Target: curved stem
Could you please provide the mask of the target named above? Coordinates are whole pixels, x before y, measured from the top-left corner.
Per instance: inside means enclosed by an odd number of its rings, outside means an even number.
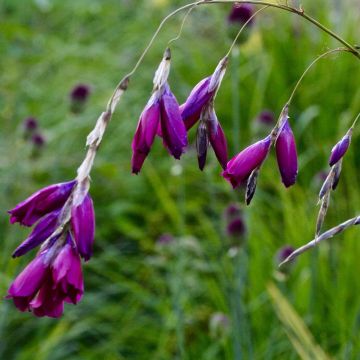
[[[313,66],[314,65],[321,59],[333,53],[338,52],[342,52],[342,51],[346,52],[350,52],[350,50],[346,48],[343,47],[339,48],[332,49],[320,55],[312,61],[309,65],[305,70],[297,82],[286,104],[289,106],[297,90],[303,79]]]
[[[186,21],[188,17],[195,7],[195,5],[188,10],[184,16],[183,20],[182,21],[180,29],[176,37],[170,39],[167,45],[168,46],[172,43],[176,41],[181,37],[184,26]]]

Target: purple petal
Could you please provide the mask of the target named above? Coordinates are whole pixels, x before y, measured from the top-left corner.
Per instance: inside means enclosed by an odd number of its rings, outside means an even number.
[[[51,185],[38,191],[11,210],[7,211],[10,215],[10,223],[18,222],[23,225],[27,226],[31,226],[42,217],[50,212],[58,209],[62,207],[68,198],[76,182],[75,180],[68,182]]]
[[[95,228],[95,217],[92,199],[91,199],[90,195],[87,195],[82,203],[78,206],[72,208],[71,215],[71,223],[75,241],[76,243],[79,254],[85,259],[85,261],[89,260],[92,255],[92,249],[94,240]]]
[[[155,102],[147,105],[141,114],[135,134],[132,144],[133,155],[132,156],[132,172],[137,174],[140,171],[144,161],[150,151],[152,145],[159,125],[160,115],[160,107],[159,102]]]
[[[246,23],[251,17],[254,13],[254,6],[251,4],[234,4],[232,9],[228,17],[228,21],[231,23],[236,23],[240,25],[242,25]],[[254,20],[252,19],[248,24],[252,24]]]
[[[210,123],[208,127],[210,143],[212,147],[219,162],[224,170],[226,169],[227,165],[228,158],[227,147],[227,143],[225,135],[221,126],[217,118],[214,109],[210,115]]]
[[[83,279],[81,265],[81,261],[79,255],[74,247],[70,243],[66,243],[59,253],[52,265],[52,273],[54,285],[53,287],[57,289],[58,293],[68,302],[75,304],[80,301],[84,291]]]
[[[211,80],[211,75],[198,83],[193,89],[189,95],[185,103],[180,106],[181,110],[181,115],[184,122],[187,130],[188,130],[199,120],[201,112],[204,106],[209,102],[211,98],[214,94],[214,91],[210,92],[209,87]]]
[[[172,93],[167,85],[166,85],[162,96],[160,101],[161,111],[161,126],[163,138],[163,142],[165,146],[168,150],[176,159],[180,159],[181,154],[183,153],[187,145],[187,134],[186,129],[184,123],[180,114],[179,107],[178,103],[175,97]]]
[[[55,210],[41,219],[35,227],[28,238],[15,250],[12,256],[15,258],[23,255],[32,249],[36,247],[42,243],[49,238],[51,234],[55,231],[57,224],[60,210]]]
[[[40,288],[48,272],[48,266],[45,264],[43,255],[39,255],[25,267],[25,268],[16,278],[9,288],[7,298],[12,298],[16,307],[21,311],[25,311],[29,309],[29,304]]]
[[[338,162],[345,154],[349,147],[351,140],[351,136],[347,133],[332,149],[331,154],[329,160],[329,165],[332,166]]]
[[[283,184],[287,187],[293,185],[296,181],[298,170],[297,153],[295,139],[293,133],[289,124],[288,120],[286,119],[280,131],[276,141],[276,152],[278,165],[281,175]]]
[[[265,159],[269,151],[271,143],[271,138],[269,136],[253,144],[246,148],[228,162],[225,170],[223,171],[222,176],[228,181],[232,184],[233,188],[237,187],[245,180],[249,177],[252,171],[256,168],[260,166]]]

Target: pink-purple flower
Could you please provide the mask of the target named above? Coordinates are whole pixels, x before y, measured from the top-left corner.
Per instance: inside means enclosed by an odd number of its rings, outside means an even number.
[[[222,176],[235,188],[246,181],[247,181],[252,172],[261,166],[261,165],[266,158],[269,152],[271,144],[271,137],[267,135],[267,137],[249,146],[243,150],[229,161],[226,168],[222,173]]]
[[[7,298],[12,299],[16,307],[21,311],[31,311],[37,316],[58,317],[62,315],[64,301],[75,304],[81,299],[84,290],[80,256],[87,260],[91,258],[95,227],[95,220],[92,200],[88,193],[81,203],[76,205],[72,203],[73,198],[71,194],[77,185],[75,181],[48,186],[40,190],[19,204],[13,209],[9,211],[11,223],[18,222],[27,226],[35,225],[33,230],[27,239],[13,253],[14,258],[23,255],[35,247],[42,245],[36,256],[15,279],[9,288]],[[69,218],[63,214],[69,212]]]
[[[343,157],[347,151],[350,145],[352,132],[350,129],[343,137],[332,149],[331,154],[329,160],[329,165],[332,166],[336,164]]]
[[[149,153],[157,133],[162,137],[164,145],[168,151],[174,158],[179,159],[187,146],[187,133],[180,112],[179,105],[167,82],[170,69],[170,50],[167,49],[156,73],[154,79],[154,89],[151,97],[141,115],[138,124],[132,143],[132,172],[136,174],[140,171],[143,164],[146,158]]]
[[[283,184],[287,187],[289,187],[294,184],[295,184],[298,171],[298,166],[296,145],[294,136],[289,123],[287,113],[287,108],[283,115],[283,120],[277,137],[275,146],[276,148],[277,161]]]

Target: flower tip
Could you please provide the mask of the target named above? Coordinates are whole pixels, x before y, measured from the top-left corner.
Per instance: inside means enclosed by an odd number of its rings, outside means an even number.
[[[164,53],[164,59],[166,60],[170,60],[171,58],[171,52],[170,48],[166,48],[165,52]]]

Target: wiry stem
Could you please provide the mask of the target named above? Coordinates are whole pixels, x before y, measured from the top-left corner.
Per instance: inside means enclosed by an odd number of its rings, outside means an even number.
[[[300,247],[290,254],[284,261],[279,264],[279,268],[280,267],[293,260],[298,256],[310,249],[314,247],[320,242],[329,239],[338,234],[342,232],[351,226],[360,224],[360,215],[359,215],[344,222],[338,225],[323,233],[322,234],[306,244]]]

